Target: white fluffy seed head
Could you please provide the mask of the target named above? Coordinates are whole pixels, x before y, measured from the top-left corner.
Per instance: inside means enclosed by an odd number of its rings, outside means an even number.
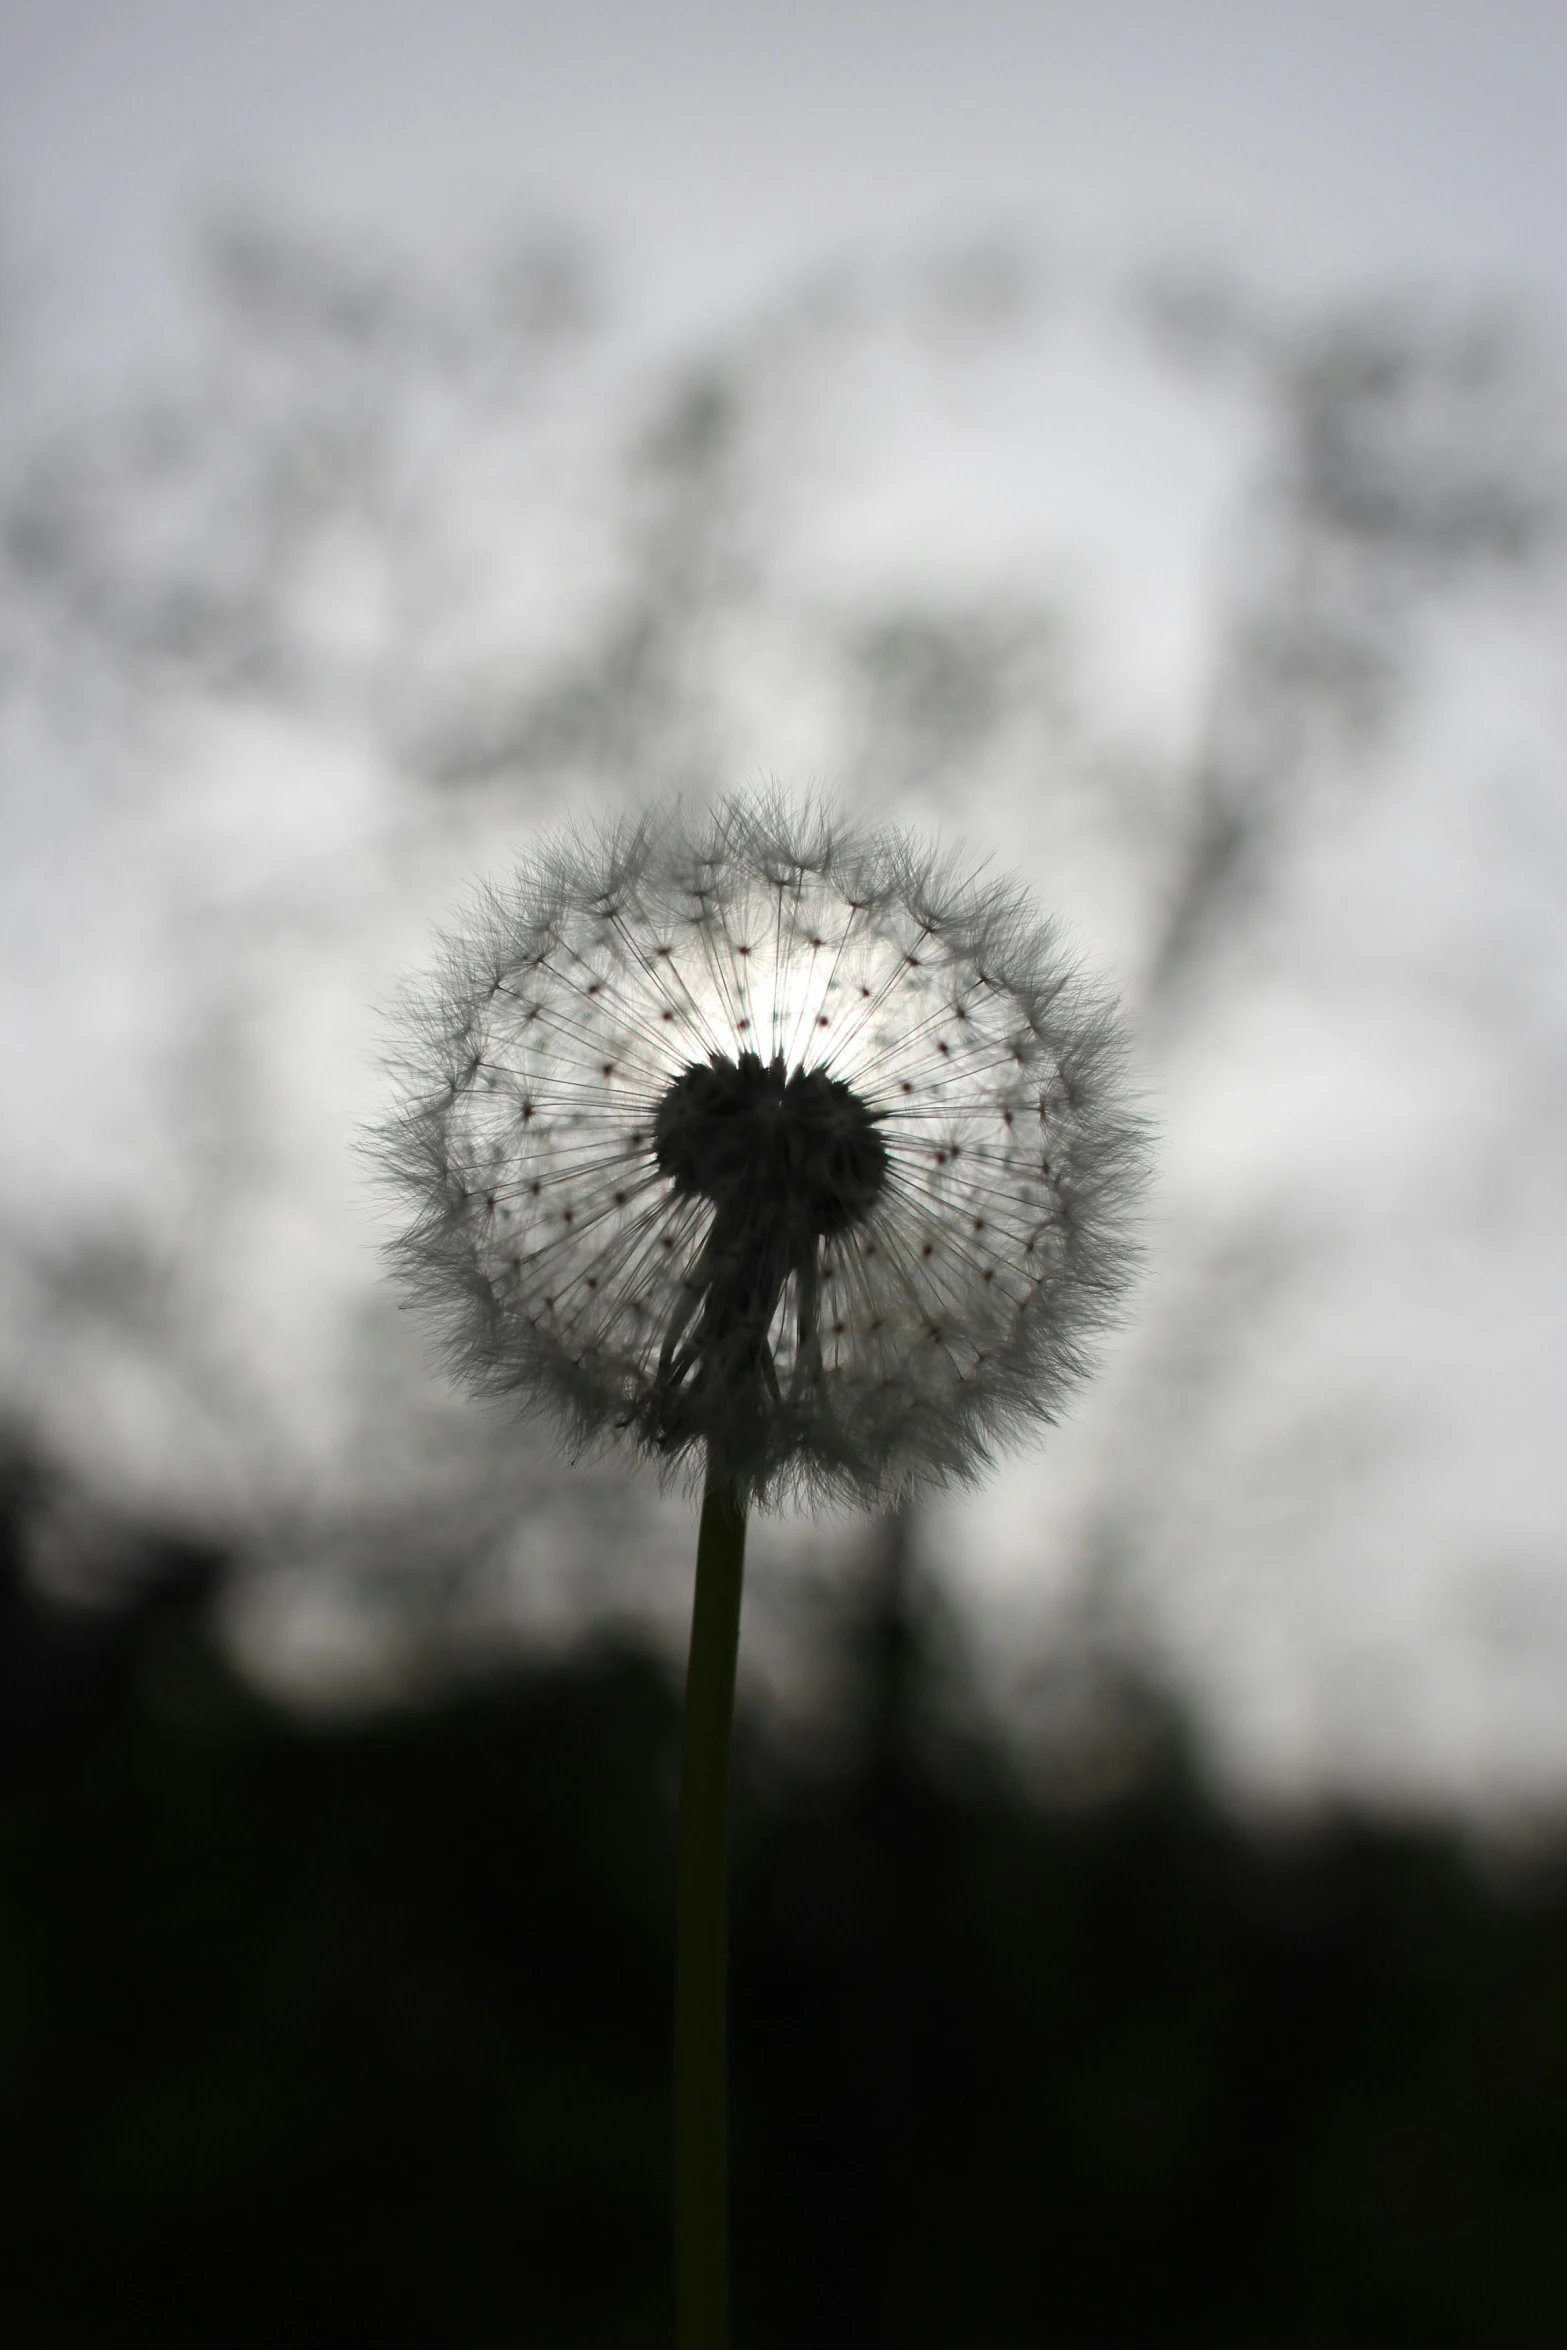
[[[967,881],[899,831],[862,832],[817,809],[735,799],[697,817],[677,807],[609,831],[565,835],[521,867],[510,890],[486,892],[447,949],[437,986],[405,1013],[399,1043],[402,1103],[373,1146],[410,1219],[391,1254],[409,1290],[440,1319],[459,1373],[551,1416],[575,1445],[620,1433],[667,1467],[713,1458],[760,1499],[790,1488],[878,1505],[927,1482],[972,1478],[999,1438],[1054,1417],[1126,1286],[1144,1154],[1115,1016],[1017,890]]]

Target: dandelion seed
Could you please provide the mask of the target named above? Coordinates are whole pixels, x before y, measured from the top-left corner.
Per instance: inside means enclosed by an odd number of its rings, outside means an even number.
[[[414,1295],[442,1320],[461,1374],[555,1418],[574,1446],[619,1435],[668,1468],[718,1460],[750,1499],[795,1489],[883,1504],[923,1482],[972,1478],[1000,1441],[1054,1417],[1124,1286],[1141,1149],[1113,1014],[1017,891],[960,878],[906,838],[737,799],[696,820],[675,810],[611,831],[556,840],[450,944],[433,1002],[413,1014],[404,1103],[378,1149],[413,1217],[393,1253]],[[822,1317],[823,1251],[830,1240],[842,1311]],[[510,1216],[506,1239],[471,1203],[498,1199]]]

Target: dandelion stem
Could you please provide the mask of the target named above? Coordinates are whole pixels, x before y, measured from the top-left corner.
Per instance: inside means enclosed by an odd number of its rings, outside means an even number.
[[[729,2340],[726,2151],[727,1846],[731,1735],[744,1565],[746,1505],[740,1489],[710,1464],[699,1533],[685,1707],[677,1878],[675,2037],[675,2277],[678,2350],[727,2350]]]

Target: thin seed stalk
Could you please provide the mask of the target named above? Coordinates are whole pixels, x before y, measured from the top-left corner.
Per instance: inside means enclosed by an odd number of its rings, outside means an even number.
[[[746,1533],[746,1501],[734,1481],[720,1475],[710,1463],[700,1522],[684,1717],[677,1873],[675,2028],[675,2266],[677,2350],[729,2350],[726,2074],[727,1868],[730,1756]]]

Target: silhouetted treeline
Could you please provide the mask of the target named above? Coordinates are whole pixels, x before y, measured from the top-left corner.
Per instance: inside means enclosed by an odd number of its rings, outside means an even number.
[[[889,1573],[845,1622],[856,1719],[829,1761],[748,1739],[738,1804],[733,2011],[738,2338],[749,2345],[1156,2346],[1553,2345],[1567,2337],[1567,1875],[1485,1876],[1448,1837],[1343,1821],[1287,1843],[1258,1843],[1210,1808],[1171,1737],[1145,1742],[1142,1772],[1093,1809],[1029,1800],[975,1720],[954,1719],[941,1622]],[[311,1731],[273,1713],[227,1673],[202,1626],[207,1577],[187,1551],[143,1540],[117,1607],[92,1619],[30,1593],[12,1547],[0,1943],[8,2339],[18,2345],[648,2345],[667,2340],[668,2044],[678,1693],[648,1656],[607,1650],[524,1672],[421,1713]],[[10,1527],[39,1502],[38,1480],[10,1474]]]

